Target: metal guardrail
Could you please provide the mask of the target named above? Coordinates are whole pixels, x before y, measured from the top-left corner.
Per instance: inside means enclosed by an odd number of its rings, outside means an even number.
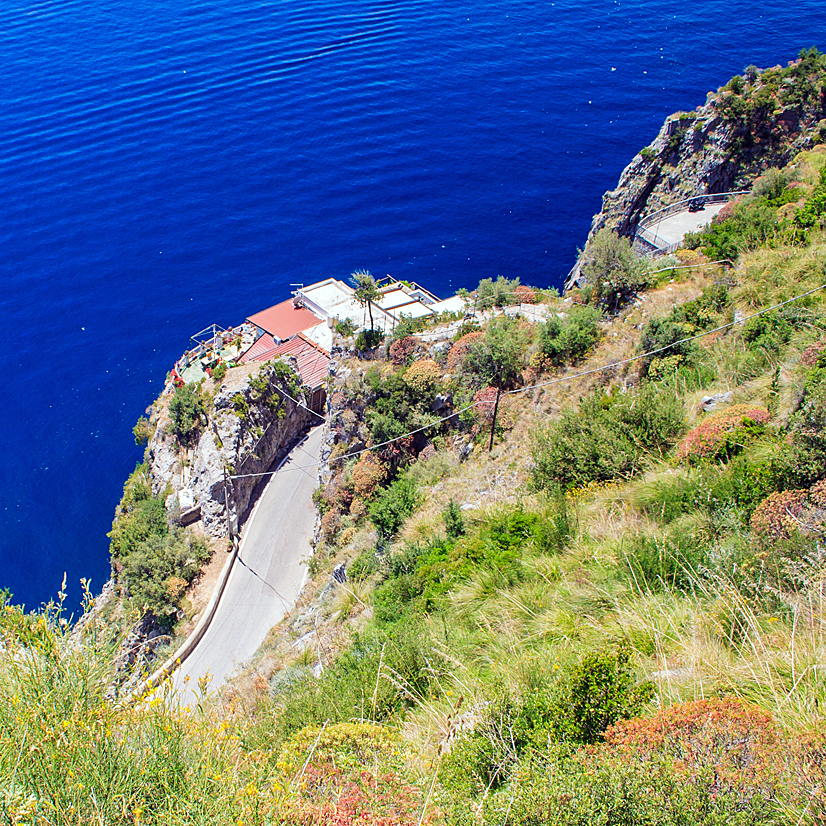
[[[741,195],[747,194],[749,190],[707,194],[698,194],[676,202],[645,216],[638,221],[634,236],[634,241],[651,247],[650,254],[670,254],[680,248],[683,240],[665,245],[660,242],[656,231],[652,232],[651,227],[657,225],[669,216],[690,210],[691,205],[699,200],[703,200],[703,207],[710,204],[726,203]]]
[[[739,196],[748,194],[750,190],[742,190],[719,193],[705,194],[699,193],[671,204],[641,218],[636,226],[632,242],[644,248],[641,252],[646,255],[670,254],[680,248],[682,241],[663,246],[657,240],[656,232],[652,233],[648,228],[652,225],[658,223],[670,215],[688,210],[692,202],[701,199],[707,204],[727,202]],[[566,276],[563,283],[563,291],[567,291],[579,274],[580,264],[579,258]]]
[[[691,203],[701,198],[706,204],[713,203],[727,202],[740,195],[748,194],[749,190],[743,191],[734,191],[721,193],[705,194],[699,193],[671,204],[641,218],[637,224],[637,232],[640,227],[646,228],[652,224],[660,221],[667,216],[678,212],[687,211]]]

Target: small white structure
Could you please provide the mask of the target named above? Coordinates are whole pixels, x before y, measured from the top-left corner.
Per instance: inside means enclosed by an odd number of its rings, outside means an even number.
[[[418,285],[391,280],[386,283],[377,282],[381,297],[372,304],[373,325],[387,334],[404,318],[419,318],[432,315],[449,308],[440,306],[449,304],[451,312],[464,310],[464,302],[456,296],[441,303],[435,295]],[[368,327],[370,322],[368,309],[356,300],[354,289],[340,280],[331,278],[294,291],[294,300],[315,315],[328,320],[332,324],[349,318],[357,327]],[[326,347],[326,334],[320,327],[304,334]]]

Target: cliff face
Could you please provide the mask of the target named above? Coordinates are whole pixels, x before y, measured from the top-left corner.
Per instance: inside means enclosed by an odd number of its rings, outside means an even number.
[[[752,67],[743,77],[736,77],[716,93],[710,93],[706,104],[693,111],[670,115],[654,140],[632,159],[621,175],[617,187],[604,195],[601,211],[593,219],[589,239],[602,227],[614,228],[620,235],[632,235],[640,218],[662,207],[693,195],[717,193],[746,188],[768,167],[785,165],[796,153],[826,140],[826,66],[824,57],[813,50],[784,68],[777,67],[762,71]]]
[[[158,426],[147,448],[154,492],[159,493],[169,485],[173,491],[167,501],[168,510],[186,512],[199,507],[204,531],[212,538],[226,537],[227,533],[225,501],[225,475],[251,475],[228,481],[231,516],[238,527],[244,520],[256,494],[269,478],[255,475],[266,472],[287,453],[290,447],[304,431],[319,420],[309,410],[293,401],[289,396],[305,403],[296,373],[289,373],[269,363],[238,367],[229,371],[220,386],[216,387],[206,425],[191,448],[182,449],[173,433],[167,409],[168,395],[160,399]]]

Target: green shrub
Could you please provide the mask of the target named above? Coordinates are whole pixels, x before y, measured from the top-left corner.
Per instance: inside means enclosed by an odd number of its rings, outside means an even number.
[[[615,423],[595,398],[583,400],[578,411],[571,408],[564,409],[559,419],[535,434],[532,452],[531,484],[534,490],[547,490],[558,484],[567,489],[594,481],[603,481],[628,476],[639,466],[642,454],[628,437],[617,428]]]
[[[147,444],[154,434],[156,428],[147,418],[142,416],[138,420],[133,429],[135,444],[141,446]]]
[[[209,557],[209,552],[204,542],[178,529],[162,534],[151,534],[127,556],[122,558],[123,574],[129,590],[129,595],[134,605],[143,612],[147,611],[163,622],[171,622],[184,589],[200,571],[200,567]]]
[[[488,322],[482,336],[471,344],[464,361],[464,369],[475,376],[480,384],[503,388],[511,386],[518,380],[524,363],[525,337],[517,318],[506,316],[500,316]]]
[[[757,179],[754,184],[752,190],[755,197],[765,199],[769,201],[779,199],[783,194],[788,183],[788,178],[786,173],[779,169],[774,168],[769,170]]]
[[[803,387],[803,397],[800,407],[790,419],[789,430],[796,452],[796,487],[806,487],[826,474],[826,368],[816,366],[807,377]]]
[[[406,478],[399,478],[386,489],[379,493],[369,507],[369,515],[372,522],[383,537],[389,537],[395,534],[409,515],[413,513],[419,502],[416,484],[413,480]]]
[[[642,375],[648,375],[650,367],[655,360],[677,357],[673,364],[677,366],[685,364],[690,364],[694,357],[696,345],[692,342],[683,340],[692,336],[693,331],[687,329],[684,322],[679,322],[671,318],[659,318],[648,321],[644,327],[638,350],[641,354],[654,353],[646,356],[640,360]]]
[[[826,165],[821,169],[819,183],[807,199],[805,205],[794,215],[794,225],[801,230],[808,230],[822,223],[826,212]]]
[[[639,290],[649,284],[648,264],[634,252],[628,239],[620,236],[608,228],[602,228],[589,242],[582,254],[582,273],[591,289],[590,298],[592,303],[598,304],[608,311],[615,312]]]
[[[486,309],[492,307],[503,307],[518,303],[516,289],[520,283],[518,278],[510,280],[501,275],[494,281],[488,278],[480,281],[476,291],[476,309]]]
[[[348,337],[354,334],[356,328],[349,317],[342,320],[338,320],[335,325],[335,332],[342,337]]]
[[[378,570],[379,564],[375,550],[369,549],[361,552],[358,557],[350,563],[347,569],[347,573],[349,578],[356,581],[364,580],[373,574]]]
[[[653,696],[653,686],[647,682],[638,684],[630,666],[630,652],[624,645],[611,650],[588,653],[564,669],[555,691],[551,724],[556,737],[560,741],[579,744],[592,744],[598,742],[607,728],[620,720],[635,716]]]
[[[465,526],[462,535],[427,542],[409,543],[386,558],[383,567],[384,580],[374,593],[375,618],[380,624],[397,622],[409,614],[424,614],[437,607],[439,598],[450,590],[456,583],[465,579],[477,570],[488,570],[503,587],[521,581],[526,573],[523,564],[524,557],[558,552],[571,539],[565,497],[561,496],[550,501],[543,513],[527,512],[521,506],[497,508],[471,527]]]
[[[124,485],[124,493],[117,509],[110,534],[110,554],[114,562],[125,558],[134,551],[151,535],[164,535],[168,529],[164,500],[163,496],[153,496],[148,464],[144,463],[137,466]]]
[[[206,421],[207,413],[207,401],[200,391],[200,387],[192,384],[186,384],[176,389],[168,408],[174,432],[182,444],[188,444],[198,432]]]
[[[428,699],[438,688],[438,680],[442,675],[439,661],[431,655],[431,643],[427,629],[418,623],[404,623],[387,630],[354,635],[352,644],[338,655],[317,679],[306,675],[261,712],[247,739],[248,746],[270,747],[279,745],[292,735],[310,725],[320,725],[327,721],[332,722],[366,721],[379,722],[389,720],[421,699]]]
[[[451,498],[443,512],[443,516],[446,532],[449,539],[457,539],[463,535],[466,529],[465,522],[460,506]]]
[[[566,408],[559,418],[535,436],[532,451],[533,456],[532,485],[535,490],[549,490],[560,484],[564,488],[585,485],[593,481],[604,481],[627,477],[639,470],[647,454],[661,455],[672,446],[684,428],[684,412],[678,399],[668,390],[647,384],[637,393],[610,395],[592,395],[582,400],[578,409]]]
[[[179,529],[169,529],[165,504],[165,493],[157,496],[152,494],[147,464],[137,466],[128,479],[110,531],[110,555],[119,580],[127,585],[130,597],[137,608],[151,613],[164,623],[171,623],[184,589],[192,580],[209,556],[208,550],[202,541],[191,537]]]
[[[742,784],[723,782],[714,767],[702,766],[688,770],[680,758],[658,752],[643,754],[619,752],[601,747],[573,751],[563,747],[554,747],[520,764],[513,773],[510,784],[483,800],[481,822],[525,826],[592,826],[597,823],[611,826],[768,826],[784,822],[783,807],[773,798],[771,782],[749,782],[751,775],[744,771]],[[454,822],[471,824],[471,819],[458,811]]]
[[[249,403],[246,397],[242,393],[238,392],[233,397],[233,406],[235,414],[242,419],[246,419],[249,413]]]
[[[568,318],[562,321],[555,317],[549,318],[541,327],[539,333],[540,350],[553,365],[560,365],[566,363],[574,363],[583,358],[600,338],[599,322],[601,315],[595,308],[587,306],[577,306],[572,309]]]
[[[217,365],[213,369],[212,374],[212,378],[217,382],[221,382],[225,378],[227,371],[227,364],[223,361],[219,361]]]
[[[430,410],[430,404],[438,386],[436,378],[440,371],[435,363],[429,360],[414,363],[408,370],[412,370],[408,382],[406,373],[401,372],[393,373],[384,378],[377,369],[370,369],[364,377],[373,397],[365,415],[374,443],[382,443],[398,438],[411,431],[436,421],[438,417]],[[404,464],[410,456],[411,441],[404,443],[397,443],[392,456],[383,457],[394,469]],[[439,430],[435,426],[429,435],[433,436]]]
[[[535,687],[518,695],[499,689],[488,704],[483,717],[471,733],[459,736],[439,766],[439,781],[449,790],[466,798],[496,791],[506,783],[519,759],[533,748],[547,746],[549,728],[554,710],[547,685]]]
[[[362,329],[356,338],[355,345],[356,350],[361,351],[371,350],[379,346],[383,343],[385,336],[382,331],[374,329],[372,330]]]
[[[713,478],[709,478],[708,489],[699,504],[713,515],[723,513],[733,508],[740,513],[744,526],[758,504],[774,491],[788,488],[806,486],[799,481],[806,474],[801,472],[801,459],[798,453],[783,436],[768,436],[752,445],[734,458]]]
[[[794,329],[787,319],[776,313],[770,313],[748,319],[742,326],[740,334],[743,340],[749,345],[750,349],[763,348],[779,353],[781,347],[789,342]]]
[[[731,217],[719,222],[713,222],[701,235],[701,243],[704,248],[704,253],[712,260],[727,260],[734,261],[741,253],[774,243],[782,228],[778,221],[776,209],[759,200],[736,203],[732,208]]]
[[[487,705],[483,716],[472,732],[459,737],[441,763],[438,776],[445,787],[463,795],[474,795],[497,790],[509,780],[520,759],[533,754],[545,754],[553,743],[580,745],[600,742],[604,731],[618,721],[634,716],[653,694],[651,683],[638,684],[629,666],[629,652],[622,647],[610,651],[589,653],[569,663],[552,677],[540,672],[531,676],[518,692],[498,689]]]

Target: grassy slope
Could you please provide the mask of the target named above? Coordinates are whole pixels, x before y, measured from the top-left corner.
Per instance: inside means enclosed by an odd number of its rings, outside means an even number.
[[[800,303],[807,312],[785,317],[761,334],[739,327],[706,338],[655,382],[640,376],[640,363],[584,377],[578,374],[637,353],[645,324],[702,295],[724,273],[700,267],[670,272],[637,303],[603,326],[601,340],[580,364],[543,372],[533,379],[572,378],[514,398],[505,420],[513,425],[489,455],[479,446],[466,464],[454,461],[445,438],[434,457],[398,471],[419,481],[420,502],[378,559],[368,508],[382,493],[365,494],[365,508],[349,508],[329,537],[327,565],[359,555],[350,589],[339,594],[328,622],[341,628],[357,613],[362,627],[316,681],[307,674],[312,656],[283,657],[268,683],[260,679],[254,708],[209,704],[191,716],[168,711],[158,701],[137,711],[115,708],[102,696],[107,666],[90,628],[87,648],[72,644],[54,615],[30,616],[6,606],[1,620],[6,648],[0,674],[0,811],[10,823],[413,823],[425,819],[501,823],[822,823],[824,744],[816,737],[826,699],[821,533],[824,508],[781,509],[774,534],[753,529],[752,512],[773,489],[809,487],[788,450],[808,434],[795,425],[818,364],[800,356],[826,335],[826,295],[820,292]],[[561,432],[544,429],[582,397],[615,389],[599,409],[611,410],[616,399],[640,399],[646,382],[680,403],[686,432],[710,419],[698,406],[704,395],[731,391],[731,402],[768,410],[767,424],[741,426],[718,456],[680,458],[680,447],[638,451],[633,472],[536,493],[535,458]],[[793,245],[780,233],[739,257],[726,303],[702,317],[696,330],[732,319],[826,283],[826,242],[819,230]],[[802,160],[797,176],[813,185],[823,153]],[[443,515],[451,501],[472,505],[450,529]],[[453,384],[457,397],[474,389]]]

